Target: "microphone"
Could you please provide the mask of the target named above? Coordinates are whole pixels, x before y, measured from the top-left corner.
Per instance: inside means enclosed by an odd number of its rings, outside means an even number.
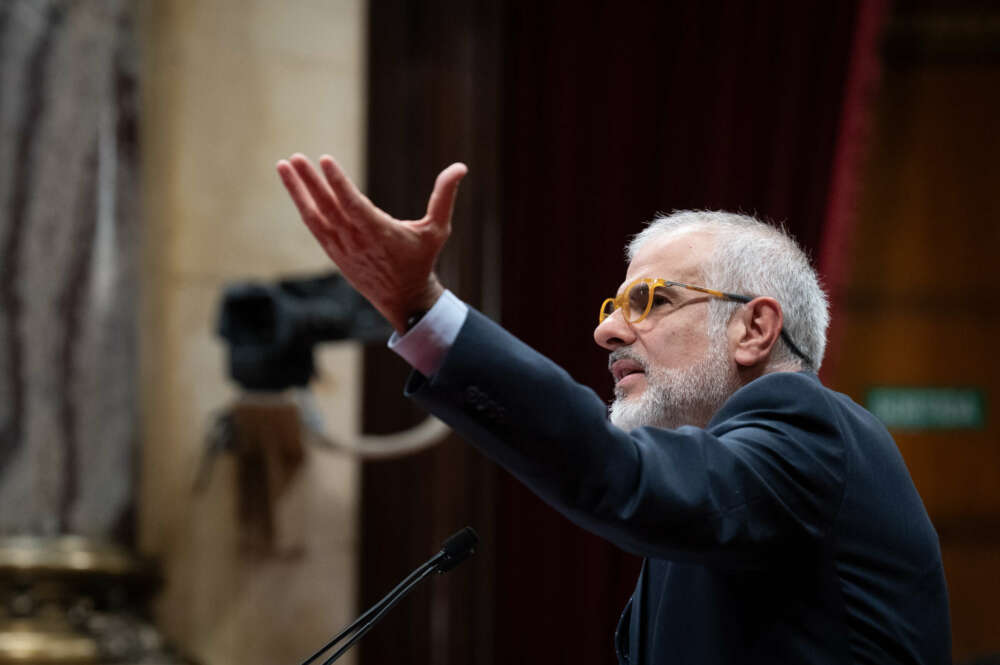
[[[444,573],[451,570],[474,553],[478,540],[478,535],[472,528],[467,526],[449,537],[442,546],[441,550],[430,559],[412,572],[384,597],[334,637],[325,645],[300,664],[308,665],[349,635],[351,636],[347,643],[321,664],[329,665],[335,661],[376,624],[395,604],[409,593],[415,586],[432,572]]]
[[[475,553],[475,548],[478,543],[478,534],[470,527],[465,527],[448,538],[444,543],[441,550],[435,558],[438,558],[437,571],[441,573],[450,571],[467,558]]]

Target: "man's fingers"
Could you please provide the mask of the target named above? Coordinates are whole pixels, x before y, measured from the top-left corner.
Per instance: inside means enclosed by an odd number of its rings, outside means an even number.
[[[338,203],[329,187],[316,171],[311,162],[303,155],[297,153],[291,157],[289,161],[301,181],[307,189],[312,199],[324,215],[323,222],[335,224],[341,221],[342,213],[338,207]]]
[[[297,171],[288,160],[280,160],[276,167],[279,175],[285,187],[299,212],[301,218],[322,246],[326,247],[328,243],[338,250],[343,251],[342,242],[337,238],[333,229],[325,223],[308,189]]]
[[[277,163],[277,171],[285,187],[304,221],[308,224],[310,219],[318,217],[314,201],[294,168],[289,161],[282,160]]]
[[[367,216],[373,219],[382,213],[356,187],[343,171],[333,158],[328,155],[323,155],[320,159],[320,165],[327,182],[333,191],[342,212],[345,216],[345,220],[356,225],[362,222],[361,216]]]
[[[460,163],[454,163],[442,171],[436,179],[433,191],[428,202],[427,211],[427,216],[430,223],[442,230],[447,229],[450,222],[459,184],[468,171],[467,165]]]

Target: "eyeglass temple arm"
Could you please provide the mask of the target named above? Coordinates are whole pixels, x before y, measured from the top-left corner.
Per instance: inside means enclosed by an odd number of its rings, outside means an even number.
[[[813,369],[813,362],[799,348],[793,341],[783,326],[780,332],[781,338],[795,355],[805,363],[808,368]],[[706,289],[698,289],[699,290],[730,300],[743,303],[750,303],[754,298],[749,296],[734,294]]]

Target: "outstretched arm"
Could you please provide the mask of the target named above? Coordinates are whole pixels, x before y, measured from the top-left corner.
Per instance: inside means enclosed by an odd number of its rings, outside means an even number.
[[[436,259],[450,233],[452,213],[459,183],[467,172],[467,167],[460,163],[451,164],[438,175],[423,218],[416,220],[397,220],[377,207],[361,193],[330,156],[323,155],[319,161],[322,178],[307,156],[296,154],[277,163],[277,171],[304,221],[322,247],[352,285],[379,310],[397,331],[404,332],[406,321],[413,314],[430,308],[444,290],[433,271]]]

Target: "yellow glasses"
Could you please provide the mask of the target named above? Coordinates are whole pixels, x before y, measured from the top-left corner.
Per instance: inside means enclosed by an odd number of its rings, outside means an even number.
[[[707,294],[716,298],[746,303],[752,301],[751,297],[729,293],[679,282],[655,278],[640,278],[628,284],[617,297],[604,299],[599,314],[599,323],[601,323],[616,310],[621,309],[625,321],[631,324],[637,323],[646,318],[656,305],[669,304],[670,300],[664,292],[658,291],[658,287],[679,287]]]
[[[599,314],[599,324],[620,308],[624,320],[631,325],[641,322],[653,311],[654,307],[671,303],[669,296],[659,287],[678,287],[706,294],[715,298],[743,303],[747,303],[753,300],[752,296],[734,294],[684,283],[656,278],[640,278],[628,284],[617,297],[604,299]],[[813,367],[812,362],[797,346],[783,328],[780,333],[781,338],[795,355],[805,362],[807,367]]]

